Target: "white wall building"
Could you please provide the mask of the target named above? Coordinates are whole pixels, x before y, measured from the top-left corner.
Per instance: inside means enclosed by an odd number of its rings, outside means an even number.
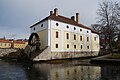
[[[51,56],[52,59],[65,58],[81,57],[94,56],[98,55],[99,49],[99,37],[98,33],[90,28],[83,25],[79,23],[79,13],[76,13],[76,17],[73,16],[70,18],[65,17],[58,14],[58,10],[56,7],[53,14],[53,11],[50,11],[50,15],[44,19],[38,22],[30,27],[31,29],[31,34],[35,33],[39,35],[41,46],[40,44],[40,49],[46,49],[44,48],[49,47],[49,51],[48,52]]]

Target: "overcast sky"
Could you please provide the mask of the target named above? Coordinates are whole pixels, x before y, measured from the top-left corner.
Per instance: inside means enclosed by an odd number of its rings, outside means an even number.
[[[75,15],[76,12],[79,12],[80,14],[80,23],[85,24],[83,25],[89,26],[94,23],[96,22],[96,10],[97,12],[99,2],[103,1],[101,0],[0,0],[0,38],[5,36],[7,38],[13,38],[17,39],[18,38],[28,38],[30,34],[30,29],[29,27],[33,24],[49,15],[49,11],[55,9],[53,8],[58,8],[59,12],[59,14],[67,17],[71,17],[71,16]]]

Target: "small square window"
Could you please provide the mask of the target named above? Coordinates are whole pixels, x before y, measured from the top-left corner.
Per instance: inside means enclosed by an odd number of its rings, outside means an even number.
[[[75,26],[74,29],[75,30],[76,30]]]
[[[58,48],[58,44],[56,44],[56,48]]]
[[[59,26],[58,22],[57,24],[56,22],[56,26]]]

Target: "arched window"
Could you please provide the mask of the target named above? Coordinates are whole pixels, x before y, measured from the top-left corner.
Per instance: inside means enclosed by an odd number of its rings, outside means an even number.
[[[74,27],[74,30],[76,30],[76,27]]]
[[[34,29],[35,31],[35,26]]]
[[[80,41],[82,41],[82,36],[80,36]]]
[[[69,44],[67,44],[67,48],[69,48]]]
[[[87,41],[89,41],[89,37],[87,37]]]
[[[69,39],[69,33],[66,33],[66,38]]]
[[[74,40],[76,40],[76,35],[74,33]]]
[[[76,49],[76,45],[74,45],[75,50]]]
[[[41,27],[43,27],[43,24],[41,24]]]
[[[56,32],[56,37],[57,39],[59,34],[57,30]]]
[[[58,44],[56,44],[56,48],[58,48]]]
[[[96,41],[96,37],[94,37],[94,41]]]
[[[81,46],[81,50],[83,48],[82,44]]]
[[[87,46],[87,49],[89,49],[89,46]]]

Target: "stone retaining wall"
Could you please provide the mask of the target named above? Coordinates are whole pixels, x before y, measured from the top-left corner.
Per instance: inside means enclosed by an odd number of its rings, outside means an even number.
[[[99,56],[98,55],[99,52],[98,51],[90,52],[92,51],[88,52],[50,52],[50,47],[48,47],[48,48],[43,51],[44,52],[38,53],[40,54],[33,59],[31,60],[35,61],[46,60],[61,59],[74,58],[87,57]]]
[[[0,48],[0,57],[4,57],[5,55],[9,55],[9,53],[16,52],[18,49],[9,48],[5,49]]]

